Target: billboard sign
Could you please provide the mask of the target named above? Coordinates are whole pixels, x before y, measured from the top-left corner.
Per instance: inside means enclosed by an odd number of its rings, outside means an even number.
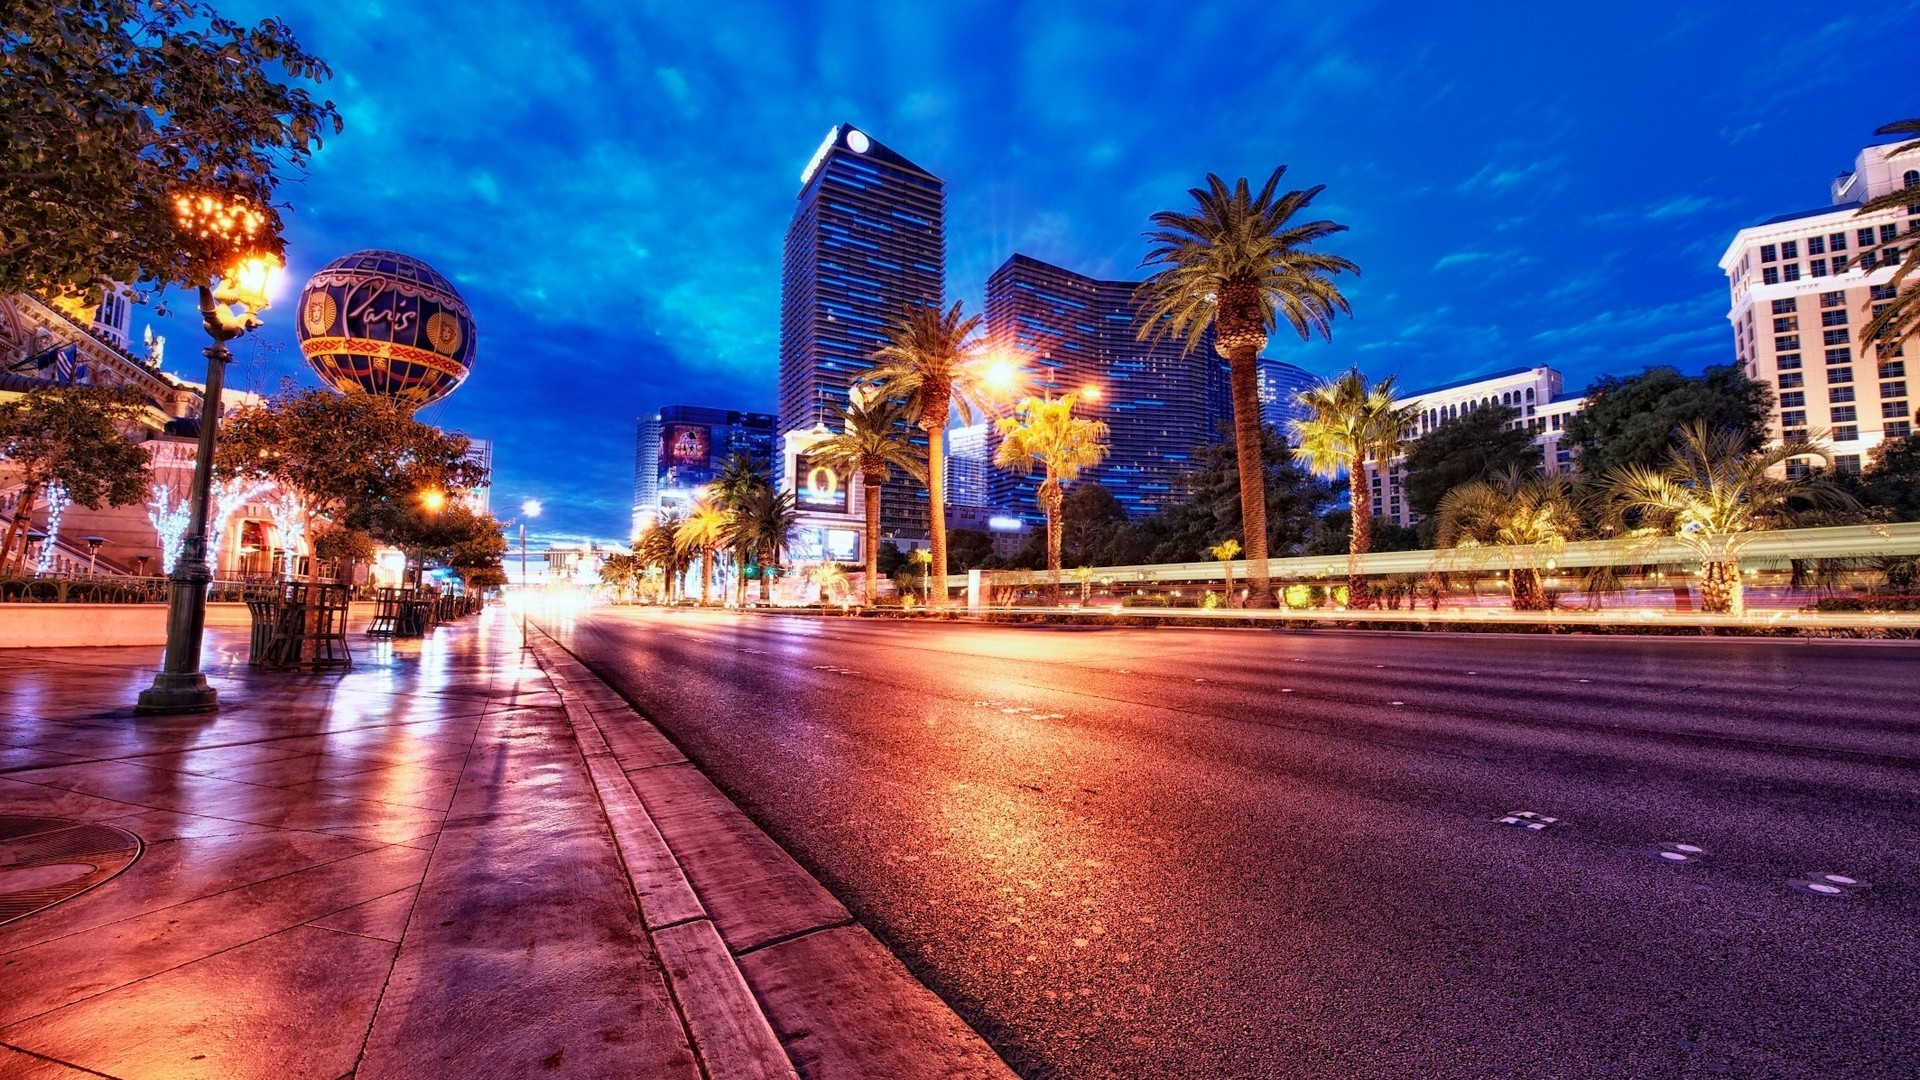
[[[710,467],[712,448],[711,428],[707,425],[677,423],[665,425],[662,430],[661,459],[663,467],[705,469]]]
[[[851,475],[805,453],[796,457],[796,502],[802,510],[830,513],[848,513]]]

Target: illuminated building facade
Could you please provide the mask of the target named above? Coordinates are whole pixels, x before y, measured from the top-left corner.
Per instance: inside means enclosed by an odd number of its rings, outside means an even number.
[[[944,294],[944,181],[848,124],[833,128],[802,174],[798,205],[786,236],[783,270],[778,418],[780,433],[805,432],[821,422],[837,427],[848,402],[847,391],[855,375],[871,366],[870,356],[885,340],[885,327],[911,305],[941,304]],[[882,532],[902,537],[926,537],[928,525],[928,493],[916,484],[887,485],[882,498]]]
[[[1110,459],[1081,477],[1107,486],[1133,518],[1148,514],[1177,497],[1180,475],[1190,467],[1194,448],[1224,438],[1220,425],[1231,417],[1226,364],[1206,341],[1184,356],[1179,340],[1137,341],[1137,282],[1098,280],[1016,253],[988,278],[986,306],[989,351],[1015,359],[1028,373],[1026,393],[1057,396],[1080,390],[1079,415],[1105,422],[1110,429]],[[1041,476],[1025,477],[989,469],[989,496],[992,506],[1029,518],[1038,518],[1037,491]],[[989,462],[999,440],[989,429],[985,456]]]
[[[1832,181],[1829,206],[1783,215],[1739,231],[1718,263],[1729,279],[1731,324],[1738,358],[1749,376],[1776,388],[1776,407],[1768,425],[1774,439],[1814,437],[1830,444],[1840,471],[1859,472],[1867,454],[1885,438],[1912,435],[1916,397],[1909,393],[1908,364],[1914,360],[1912,343],[1866,347],[1858,338],[1859,328],[1895,296],[1894,273],[1902,248],[1882,248],[1920,229],[1920,149],[1895,156],[1890,145],[1862,149],[1851,171]],[[1865,216],[1857,214],[1861,204],[1874,197],[1901,189],[1915,189],[1914,202]]]
[[[664,509],[684,509],[695,493],[718,477],[728,457],[742,452],[770,465],[777,464],[776,418],[770,414],[684,405],[668,405],[638,422],[632,532],[636,535]]]
[[[1308,419],[1309,410],[1299,402],[1300,395],[1312,389],[1323,380],[1296,365],[1262,358],[1258,363],[1257,371],[1259,404],[1263,422],[1273,427],[1292,444],[1292,423]]]

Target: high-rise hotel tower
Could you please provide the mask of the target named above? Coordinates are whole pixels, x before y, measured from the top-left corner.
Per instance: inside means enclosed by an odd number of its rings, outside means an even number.
[[[834,126],[803,172],[797,208],[786,237],[783,270],[778,414],[781,433],[808,430],[820,422],[838,430],[853,377],[871,365],[871,353],[885,341],[885,328],[910,305],[940,304],[944,295],[944,181],[849,124]],[[911,484],[889,484],[882,500],[882,532],[900,537],[926,537],[928,527],[927,493]]]
[[[1180,475],[1192,467],[1192,450],[1223,438],[1218,426],[1231,418],[1225,362],[1213,351],[1211,337],[1184,356],[1180,339],[1137,340],[1139,282],[1098,280],[1016,253],[989,277],[986,302],[988,350],[1018,361],[1028,372],[1027,392],[1057,396],[1082,391],[1076,414],[1104,421],[1110,428],[1110,458],[1082,476],[1108,488],[1133,518],[1150,513],[1177,497]],[[1040,479],[994,470],[988,479],[992,506],[1032,518],[1038,515],[1037,490]],[[999,441],[989,428],[989,458]]]
[[[1920,362],[1911,345],[1874,346],[1859,341],[1859,328],[1894,295],[1893,272],[1913,230],[1920,225],[1920,149],[1894,156],[1891,145],[1862,149],[1853,169],[1832,181],[1829,206],[1782,215],[1738,232],[1719,264],[1730,280],[1730,314],[1737,354],[1750,377],[1774,384],[1779,399],[1770,426],[1772,437],[1825,437],[1841,471],[1860,471],[1864,455],[1885,438],[1911,435],[1917,397],[1909,393],[1908,364]],[[1856,213],[1868,199],[1904,188],[1914,189],[1914,202],[1866,216]],[[1897,250],[1879,247],[1899,242]]]

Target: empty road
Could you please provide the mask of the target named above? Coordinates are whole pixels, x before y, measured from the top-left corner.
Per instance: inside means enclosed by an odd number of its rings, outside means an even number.
[[[983,626],[600,608],[550,621],[551,632],[630,698],[1028,1077],[1471,1077],[1920,1076],[1920,647],[1797,641]]]

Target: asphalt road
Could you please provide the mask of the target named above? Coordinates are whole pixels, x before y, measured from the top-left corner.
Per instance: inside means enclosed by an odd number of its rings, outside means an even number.
[[[1761,1077],[1920,1076],[1920,647],[1896,645],[1725,640],[934,625],[597,608],[554,627],[555,635],[624,692],[1028,1077]],[[1539,830],[1497,823],[1516,810],[1559,819]]]

